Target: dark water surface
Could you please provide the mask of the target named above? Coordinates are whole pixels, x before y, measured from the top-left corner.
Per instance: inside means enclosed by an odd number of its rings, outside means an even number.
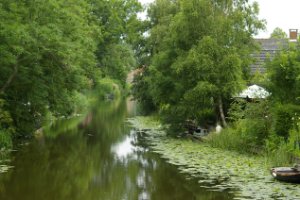
[[[196,179],[188,180],[186,175],[180,174],[176,167],[167,163],[156,154],[150,152],[143,142],[126,122],[126,118],[134,116],[135,108],[133,102],[116,101],[109,103],[103,103],[92,110],[87,116],[75,118],[58,122],[50,129],[36,139],[25,145],[20,146],[17,152],[13,152],[11,164],[14,168],[5,173],[0,174],[0,200],[7,200],[151,200],[225,200],[234,198],[229,194],[225,192],[216,192],[201,188]]]

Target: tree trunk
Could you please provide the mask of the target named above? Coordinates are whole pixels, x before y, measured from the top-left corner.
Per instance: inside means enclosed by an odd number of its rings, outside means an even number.
[[[17,74],[18,72],[18,66],[16,65],[14,66],[14,70],[13,72],[7,80],[5,84],[4,84],[0,90],[0,94],[3,94],[5,91],[9,86]]]
[[[218,106],[221,119],[223,127],[226,127],[227,125],[224,113],[223,106],[222,98],[220,96],[218,99]]]

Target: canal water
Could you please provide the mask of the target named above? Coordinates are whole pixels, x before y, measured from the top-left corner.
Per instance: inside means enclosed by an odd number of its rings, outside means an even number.
[[[125,120],[137,114],[133,101],[117,101],[103,103],[95,107],[85,116],[61,120],[54,124],[51,128],[47,128],[33,140],[18,146],[17,151],[12,153],[9,165],[14,166],[8,172],[0,174],[0,200],[7,200],[222,200],[233,199],[232,195],[225,192],[211,191],[200,186],[197,179],[192,179],[186,175],[180,173],[176,167],[168,163],[157,154],[151,152],[142,138],[141,139]]]

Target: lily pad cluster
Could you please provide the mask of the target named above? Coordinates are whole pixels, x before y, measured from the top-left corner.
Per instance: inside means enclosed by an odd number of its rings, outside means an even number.
[[[182,173],[186,173],[189,177],[193,177],[199,179],[199,187],[204,187],[209,190],[218,191],[228,190],[234,194],[236,199],[300,199],[300,185],[278,182],[271,177],[267,164],[264,158],[259,156],[253,156],[241,154],[234,152],[213,148],[207,144],[190,140],[178,139],[167,137],[158,121],[150,117],[137,117],[128,120],[136,130],[147,130],[145,134],[145,138],[151,147],[152,151],[158,153],[170,163],[178,166],[178,168]]]

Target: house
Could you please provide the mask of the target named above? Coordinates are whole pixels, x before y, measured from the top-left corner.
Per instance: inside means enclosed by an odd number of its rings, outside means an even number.
[[[277,53],[283,49],[287,49],[289,46],[289,42],[296,42],[299,35],[298,30],[299,29],[290,29],[289,32],[289,39],[278,39],[274,38],[264,39],[255,39],[255,40],[260,46],[260,50],[256,52],[251,55],[255,60],[255,61],[251,66],[250,64],[251,74],[253,74],[256,72],[265,73],[266,70],[265,66],[265,62],[268,58],[272,60]]]
[[[269,39],[255,39],[256,42],[260,45],[261,49],[257,52],[256,52],[251,55],[255,60],[255,61],[251,66],[250,64],[251,74],[253,74],[256,72],[265,73],[266,70],[265,65],[265,61],[268,59],[272,59],[281,49],[289,47],[288,46],[288,39],[275,39],[271,38]]]

